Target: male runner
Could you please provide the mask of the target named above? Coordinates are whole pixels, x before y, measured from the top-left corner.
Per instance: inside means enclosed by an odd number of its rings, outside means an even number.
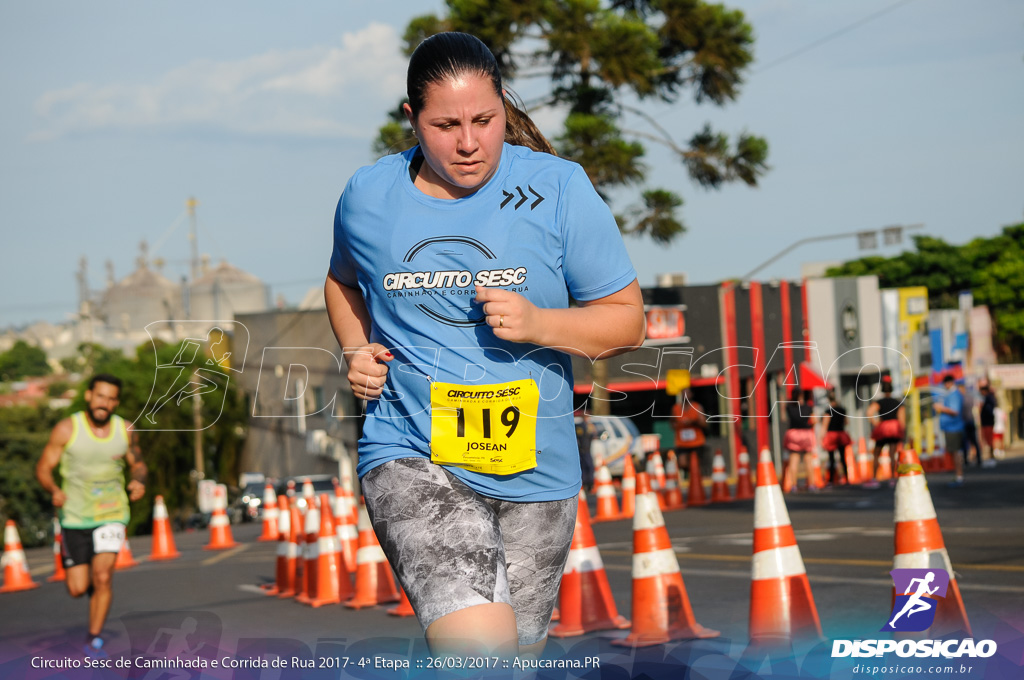
[[[124,542],[126,526],[130,516],[129,502],[141,499],[145,493],[146,465],[141,459],[136,436],[121,417],[113,414],[119,403],[121,381],[113,375],[99,374],[92,378],[85,393],[86,409],[63,420],[55,426],[36,467],[36,476],[58,510],[62,529],[62,557],[66,570],[66,583],[69,594],[76,598],[88,593],[90,597],[88,632],[85,653],[102,656],[102,630],[112,602],[112,578],[116,557]],[[125,491],[124,466],[129,468],[131,478]],[[55,481],[53,471],[59,466],[61,484]]]

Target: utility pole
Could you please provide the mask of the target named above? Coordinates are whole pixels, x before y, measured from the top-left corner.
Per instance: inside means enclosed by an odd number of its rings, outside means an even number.
[[[194,468],[193,475],[196,483],[195,492],[198,500],[198,483],[205,478],[205,468],[203,448],[203,426],[201,410],[202,402],[199,393],[192,395],[193,436],[194,452]],[[190,224],[189,236],[190,246],[190,283],[194,283],[199,278],[200,262],[197,235],[197,227],[196,208],[198,204],[198,200],[190,196],[186,203]],[[193,374],[193,380],[198,384],[203,383],[197,368]],[[185,315],[191,320],[191,309]],[[187,291],[187,284],[183,284],[183,288]]]
[[[189,238],[190,244],[190,271],[191,281],[194,282],[199,276],[200,263],[197,238],[197,229],[196,208],[198,204],[198,200],[191,196],[186,203],[190,224]]]

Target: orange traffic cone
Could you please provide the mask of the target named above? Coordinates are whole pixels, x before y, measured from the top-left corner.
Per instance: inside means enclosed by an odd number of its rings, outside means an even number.
[[[340,589],[343,583],[347,583],[349,592],[345,593],[346,598],[351,595],[351,583],[347,578],[343,579],[340,565],[341,557],[328,495],[320,494],[320,512],[321,518],[316,553],[317,564],[316,571],[317,582],[316,595],[309,604],[315,608],[328,604],[340,604],[342,597]]]
[[[637,506],[634,518],[632,612],[632,630],[626,638],[612,641],[613,645],[632,647],[651,646],[679,639],[716,637],[721,633],[703,627],[695,620],[675,554],[670,541],[656,497],[651,491],[645,473],[637,475]]]
[[[802,559],[778,482],[772,457],[769,451],[763,450],[759,459],[754,512],[754,529],[750,618],[750,638],[755,645],[790,645],[794,637],[822,637],[822,630]]]
[[[356,558],[358,546],[357,515],[352,494],[345,491],[344,482],[335,489],[335,499],[334,512],[337,537],[340,545],[342,560],[347,574],[355,573],[357,567]]]
[[[319,533],[321,518],[320,510],[316,507],[315,498],[306,498],[306,509],[302,531],[303,537],[303,549],[300,559],[303,566],[303,585],[301,591],[297,594],[295,600],[303,604],[308,604],[316,599],[318,582],[317,569],[318,565]]]
[[[345,603],[346,607],[358,609],[379,604],[399,601],[399,597],[389,563],[378,541],[367,513],[365,506],[361,506],[359,512],[359,547],[357,561],[355,596]]]
[[[126,537],[117,556],[114,566],[115,570],[119,570],[131,568],[137,566],[138,562],[134,558],[131,551],[128,539]]]
[[[892,457],[888,446],[884,446],[879,454],[877,464],[877,469],[875,478],[878,482],[892,480]]]
[[[354,485],[351,462],[347,456],[342,458],[340,463],[341,473],[340,485],[341,495],[347,499],[347,506],[351,513],[351,523],[354,527],[358,521],[358,513],[357,506],[354,495]]]
[[[610,472],[603,463],[597,470],[595,478],[596,511],[593,522],[601,522],[618,520],[622,518],[619,508]]]
[[[648,470],[649,478],[652,488],[658,499],[660,509],[665,510],[665,504],[666,476],[662,457],[659,451],[655,451],[651,455],[648,461]]]
[[[943,568],[948,572],[949,582],[946,596],[938,600],[934,621],[926,637],[940,637],[952,632],[965,631],[968,636],[972,634],[965,608],[954,574],[921,466],[913,450],[909,449],[904,452],[899,468],[895,492],[895,545],[894,568]]]
[[[700,463],[698,454],[696,450],[690,452],[689,463],[689,496],[687,502],[689,506],[707,505],[710,501],[705,496],[700,469]]]
[[[40,584],[34,582],[28,570],[25,556],[15,522],[7,519],[4,535],[4,551],[0,563],[3,569],[3,585],[0,589],[0,593],[25,590],[37,588]]]
[[[305,507],[307,508],[312,507],[315,503],[315,491],[311,481],[309,478],[304,478],[302,485],[301,493],[305,501]]]
[[[858,467],[852,444],[845,446],[844,457],[844,462],[846,470],[846,483],[850,485],[860,484],[861,482],[858,472]]]
[[[290,511],[287,496],[281,495],[277,497],[278,517],[278,539],[275,564],[275,579],[273,583],[260,586],[268,596],[276,596],[280,594],[284,585],[284,581],[287,570],[287,565],[290,528]]]
[[[859,447],[857,461],[858,459],[858,476],[862,484],[866,483],[874,479],[874,464],[873,455],[869,453],[865,439],[860,437],[858,447]]]
[[[934,472],[936,469],[935,462],[936,464],[936,459],[932,452],[922,451],[919,457],[923,471],[927,473],[930,472]]]
[[[278,527],[279,515],[279,511],[273,486],[267,482],[265,487],[262,502],[263,525],[262,532],[257,541],[278,541],[280,536]]]
[[[667,454],[667,459],[665,465],[665,485],[664,499],[666,510],[675,510],[685,508],[685,503],[681,489],[677,459],[674,451],[670,449]]]
[[[807,489],[810,491],[816,491],[824,488],[824,481],[822,475],[820,460],[820,452],[816,449],[807,453],[804,455],[809,456],[810,468],[810,475],[807,481]]]
[[[716,450],[713,460],[712,475],[711,503],[731,502],[733,500],[730,496],[728,481],[724,458],[720,450]]]
[[[209,523],[210,535],[210,542],[203,547],[207,550],[215,550],[231,548],[237,545],[233,538],[228,517],[226,513],[226,487],[218,484],[215,490],[213,512]]]
[[[400,600],[398,605],[385,611],[389,615],[403,617],[414,616],[415,613],[404,589],[399,588]]]
[[[298,567],[299,557],[301,553],[300,544],[302,532],[300,528],[302,519],[298,509],[294,504],[290,504],[288,511],[288,540],[283,552],[286,560],[282,563],[280,559],[282,549],[279,545],[278,570],[276,574],[277,596],[281,598],[296,597],[301,575]]]
[[[736,500],[745,500],[755,498],[750,472],[750,459],[749,454],[745,448],[741,448],[738,455],[737,476],[737,481],[735,495]]]
[[[150,560],[170,560],[180,557],[175,544],[167,510],[162,495],[157,495],[154,500],[152,536],[152,542]]]
[[[63,562],[62,549],[63,541],[61,525],[56,516],[53,520],[54,536],[53,552],[54,552],[55,567],[54,572],[47,580],[49,582],[58,582],[66,580],[66,571]]]
[[[213,513],[210,518],[210,543],[203,546],[203,550],[222,550],[226,548],[232,548],[237,545],[231,535],[231,523],[227,516],[227,487],[218,483],[213,495]]]
[[[621,483],[622,499],[621,503],[622,507],[621,518],[628,519],[634,517],[635,507],[635,471],[632,454],[627,453],[624,457],[624,468]]]
[[[629,628],[630,622],[618,614],[611,590],[591,526],[585,494],[581,491],[578,498],[578,508],[574,533],[560,587],[559,602],[560,623],[550,631],[550,635],[557,637],[568,637],[582,635],[593,631]]]

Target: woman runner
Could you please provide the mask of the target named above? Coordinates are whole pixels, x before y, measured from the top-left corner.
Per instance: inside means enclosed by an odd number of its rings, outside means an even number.
[[[558,158],[528,117],[505,96],[497,63],[482,41],[463,33],[442,33],[424,40],[410,58],[404,110],[420,145],[357,171],[346,186],[335,215],[334,249],[324,290],[331,323],[347,359],[349,383],[356,397],[368,400],[357,469],[372,524],[435,654],[536,654],[542,649],[574,528],[581,472],[574,429],[570,354],[593,358],[629,351],[643,342],[645,328],[641,293],[613,216],[580,166]]]

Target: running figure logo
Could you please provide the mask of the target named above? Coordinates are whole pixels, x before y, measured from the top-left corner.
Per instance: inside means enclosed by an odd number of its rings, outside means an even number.
[[[938,597],[945,597],[949,581],[949,573],[943,569],[917,569],[905,568],[891,570],[895,588],[896,596],[890,619],[882,631],[918,632],[926,630],[932,625],[938,604]]]

